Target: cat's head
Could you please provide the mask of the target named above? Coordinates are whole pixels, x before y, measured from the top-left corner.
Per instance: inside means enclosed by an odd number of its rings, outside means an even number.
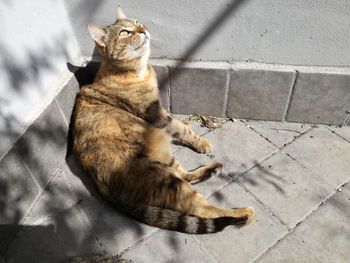
[[[118,7],[117,14],[117,19],[115,23],[104,28],[100,28],[95,25],[91,24],[88,25],[88,31],[95,42],[100,54],[108,63],[119,66],[136,64],[147,61],[150,54],[150,35],[146,28],[141,23],[134,19],[130,19],[126,17],[120,7]]]

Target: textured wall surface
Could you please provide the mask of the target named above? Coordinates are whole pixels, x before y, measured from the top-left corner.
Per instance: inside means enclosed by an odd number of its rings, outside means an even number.
[[[0,155],[9,148],[11,142],[16,141],[25,128],[35,120],[43,109],[47,107],[63,84],[71,77],[67,69],[66,62],[79,57],[79,48],[74,36],[62,1],[42,1],[30,0],[28,1],[1,1],[0,6],[1,35],[0,42]]]
[[[115,18],[115,10],[117,5],[122,6],[127,15],[137,18],[148,27],[153,37],[153,58],[184,58],[185,53],[189,59],[211,61],[245,61],[249,60],[270,63],[297,65],[350,66],[350,53],[348,49],[350,42],[350,35],[348,31],[350,23],[350,2],[346,0],[289,0],[285,1],[267,0],[262,1],[250,0],[220,0],[216,1],[206,0],[179,1],[165,0],[134,1],[124,0],[115,1],[109,0],[103,1],[93,0],[66,0],[67,9],[76,35],[84,55],[91,56],[93,48],[93,44],[88,35],[86,28],[87,23],[95,23],[102,26],[112,23]]]

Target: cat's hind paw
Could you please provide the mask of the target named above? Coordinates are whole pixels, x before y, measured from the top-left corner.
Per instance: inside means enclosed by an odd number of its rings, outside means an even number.
[[[203,138],[201,138],[199,142],[195,147],[195,151],[196,150],[200,153],[209,153],[211,152],[213,148],[212,146],[207,139]]]

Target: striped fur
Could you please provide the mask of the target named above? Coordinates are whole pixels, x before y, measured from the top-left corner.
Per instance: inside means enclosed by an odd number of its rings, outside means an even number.
[[[202,153],[210,151],[212,147],[207,140],[195,134],[189,126],[173,118],[165,111],[160,103],[156,77],[153,68],[147,64],[149,53],[149,34],[144,26],[134,20],[123,19],[103,29],[90,25],[89,30],[101,55],[101,65],[93,84],[81,88],[76,100],[73,116],[73,151],[83,167],[91,176],[102,195],[121,210],[138,220],[157,227],[189,233],[211,233],[221,230],[228,225],[241,225],[249,223],[255,214],[251,208],[226,209],[214,206],[192,188],[191,183],[200,182],[221,170],[222,164],[215,162],[191,171],[184,170],[171,154],[170,147],[171,138],[174,138]]]
[[[179,212],[167,209],[162,209],[158,207],[146,205],[141,205],[127,204],[113,199],[109,200],[120,210],[127,214],[131,217],[146,224],[158,227],[164,229],[176,231],[191,234],[204,234],[215,233],[221,231],[227,226],[232,225],[240,227],[248,223],[248,216],[238,217],[229,217],[207,218],[203,218],[191,215],[183,214]]]

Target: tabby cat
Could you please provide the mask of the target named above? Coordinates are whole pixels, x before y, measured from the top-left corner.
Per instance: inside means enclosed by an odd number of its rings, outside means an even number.
[[[83,87],[77,97],[73,118],[73,134],[74,138],[73,149],[83,168],[91,175],[101,194],[119,209],[131,217],[147,224],[166,229],[189,233],[212,233],[220,231],[228,225],[242,226],[252,221],[254,214],[252,208],[223,209],[213,206],[192,188],[191,184],[220,171],[222,167],[220,163],[214,162],[190,172],[184,170],[170,153],[170,145],[171,137],[191,147],[200,153],[211,152],[211,146],[207,140],[198,136],[188,125],[170,116],[161,106],[155,72],[148,62],[150,51],[150,34],[144,26],[136,20],[127,18],[119,8],[116,23],[101,29],[94,25],[88,25],[88,31],[95,42],[101,58],[101,65],[93,84]]]

